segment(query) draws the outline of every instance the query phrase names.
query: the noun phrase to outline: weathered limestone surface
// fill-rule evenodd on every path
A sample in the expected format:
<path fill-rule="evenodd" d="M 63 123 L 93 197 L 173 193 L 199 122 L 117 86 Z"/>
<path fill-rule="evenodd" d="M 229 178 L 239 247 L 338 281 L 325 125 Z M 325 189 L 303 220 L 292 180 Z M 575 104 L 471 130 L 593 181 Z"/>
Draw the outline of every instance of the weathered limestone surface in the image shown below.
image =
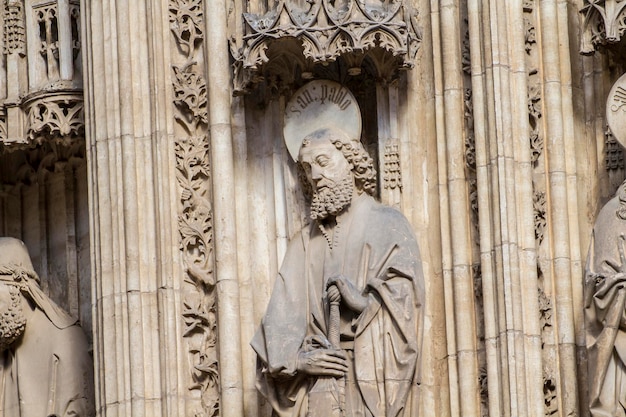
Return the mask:
<path fill-rule="evenodd" d="M 424 301 L 424 280 L 418 246 L 409 222 L 398 211 L 375 202 L 376 174 L 373 161 L 360 143 L 361 117 L 355 97 L 338 83 L 318 80 L 306 84 L 296 92 L 286 105 L 285 141 L 292 157 L 296 157 L 310 204 L 309 215 L 311 221 L 290 242 L 266 312 L 251 344 L 258 356 L 257 387 L 277 413 L 290 416 L 407 415 L 417 414 L 420 380 Z"/>
<path fill-rule="evenodd" d="M 379 201 L 403 212 L 417 235 L 425 281 L 424 335 L 419 405 L 421 416 L 588 416 L 587 354 L 583 306 L 583 262 L 600 209 L 626 177 L 620 133 L 607 128 L 606 104 L 612 85 L 626 70 L 623 37 L 626 6 L 616 0 L 364 0 L 138 0 L 5 0 L 1 1 L 0 118 L 0 234 L 20 238 L 28 245 L 44 293 L 79 319 L 93 341 L 97 414 L 104 416 L 132 415 L 270 416 L 269 406 L 255 390 L 256 356 L 248 344 L 262 318 L 290 240 L 309 222 L 297 170 L 282 139 L 285 106 L 296 90 L 311 79 L 334 79 L 354 94 L 362 111 L 363 141 L 378 171 Z"/>

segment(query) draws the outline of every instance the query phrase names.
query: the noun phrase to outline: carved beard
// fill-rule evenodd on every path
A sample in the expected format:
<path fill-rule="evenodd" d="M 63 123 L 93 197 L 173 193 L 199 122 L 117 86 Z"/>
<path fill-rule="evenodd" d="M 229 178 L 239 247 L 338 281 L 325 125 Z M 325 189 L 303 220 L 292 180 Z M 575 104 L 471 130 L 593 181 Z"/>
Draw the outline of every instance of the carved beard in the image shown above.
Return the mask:
<path fill-rule="evenodd" d="M 335 216 L 348 206 L 352 199 L 354 188 L 352 175 L 349 173 L 339 181 L 316 190 L 313 195 L 311 205 L 311 218 L 314 220 L 323 220 L 330 216 Z"/>
<path fill-rule="evenodd" d="M 12 344 L 24 333 L 26 321 L 22 307 L 20 289 L 11 285 L 9 290 L 11 297 L 11 303 L 9 307 L 3 311 L 0 312 L 0 352 L 4 352 Z"/>

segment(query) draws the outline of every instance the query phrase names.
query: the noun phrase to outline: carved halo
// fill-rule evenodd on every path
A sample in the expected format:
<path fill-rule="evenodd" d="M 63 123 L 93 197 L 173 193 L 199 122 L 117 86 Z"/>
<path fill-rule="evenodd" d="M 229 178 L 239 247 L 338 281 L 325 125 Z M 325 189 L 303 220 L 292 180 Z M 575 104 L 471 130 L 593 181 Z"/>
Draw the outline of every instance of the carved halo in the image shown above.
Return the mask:
<path fill-rule="evenodd" d="M 606 112 L 607 122 L 614 137 L 621 145 L 621 146 L 626 148 L 626 73 L 618 79 L 612 87 L 607 99 Z"/>
<path fill-rule="evenodd" d="M 361 116 L 360 109 L 354 96 L 347 88 L 336 82 L 325 80 L 313 80 L 297 90 L 286 105 L 284 127 L 283 131 L 285 143 L 292 158 L 297 161 L 300 147 L 305 137 L 317 130 L 324 127 L 342 130 L 351 138 L 360 140 L 361 134 Z"/>

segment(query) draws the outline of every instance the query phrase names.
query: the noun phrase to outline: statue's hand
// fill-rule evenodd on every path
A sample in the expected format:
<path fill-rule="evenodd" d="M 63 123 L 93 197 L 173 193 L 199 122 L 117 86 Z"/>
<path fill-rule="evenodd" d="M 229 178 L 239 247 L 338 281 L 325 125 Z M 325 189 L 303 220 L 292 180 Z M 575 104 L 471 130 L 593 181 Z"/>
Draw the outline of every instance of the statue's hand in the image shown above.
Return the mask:
<path fill-rule="evenodd" d="M 345 354 L 342 350 L 334 349 L 317 349 L 309 351 L 300 351 L 298 355 L 297 367 L 297 371 L 310 375 L 321 376 L 329 376 L 339 378 L 344 376 L 348 369 Z"/>
<path fill-rule="evenodd" d="M 614 288 L 618 289 L 626 287 L 626 274 L 622 273 L 618 273 L 605 276 L 599 275 L 595 276 L 596 292 L 596 296 L 602 296 Z"/>
<path fill-rule="evenodd" d="M 340 293 L 342 301 L 351 309 L 359 314 L 368 306 L 368 300 L 367 296 L 362 295 L 361 291 L 359 291 L 349 279 L 342 275 L 336 275 L 329 278 L 326 286 L 329 293 L 329 301 L 330 299 L 332 287 L 336 287 Z"/>
<path fill-rule="evenodd" d="M 329 303 L 340 302 L 341 300 L 341 294 L 337 286 L 338 285 L 331 285 L 327 287 L 327 295 Z"/>

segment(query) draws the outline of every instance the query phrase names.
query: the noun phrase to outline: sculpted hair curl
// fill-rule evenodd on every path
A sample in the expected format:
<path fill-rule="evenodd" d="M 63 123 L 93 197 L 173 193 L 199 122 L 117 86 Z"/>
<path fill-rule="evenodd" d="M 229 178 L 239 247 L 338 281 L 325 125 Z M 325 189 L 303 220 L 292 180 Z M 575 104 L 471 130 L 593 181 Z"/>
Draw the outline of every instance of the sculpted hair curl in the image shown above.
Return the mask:
<path fill-rule="evenodd" d="M 377 178 L 373 160 L 364 148 L 360 141 L 356 139 L 352 139 L 348 141 L 333 137 L 331 141 L 339 151 L 340 150 L 348 162 L 353 166 L 352 170 L 358 190 L 363 191 L 372 196 L 375 196 Z"/>
<path fill-rule="evenodd" d="M 619 206 L 616 212 L 617 217 L 621 219 L 622 220 L 626 220 L 626 181 L 624 181 L 619 187 L 617 193 L 616 193 L 618 197 L 620 205 Z"/>

